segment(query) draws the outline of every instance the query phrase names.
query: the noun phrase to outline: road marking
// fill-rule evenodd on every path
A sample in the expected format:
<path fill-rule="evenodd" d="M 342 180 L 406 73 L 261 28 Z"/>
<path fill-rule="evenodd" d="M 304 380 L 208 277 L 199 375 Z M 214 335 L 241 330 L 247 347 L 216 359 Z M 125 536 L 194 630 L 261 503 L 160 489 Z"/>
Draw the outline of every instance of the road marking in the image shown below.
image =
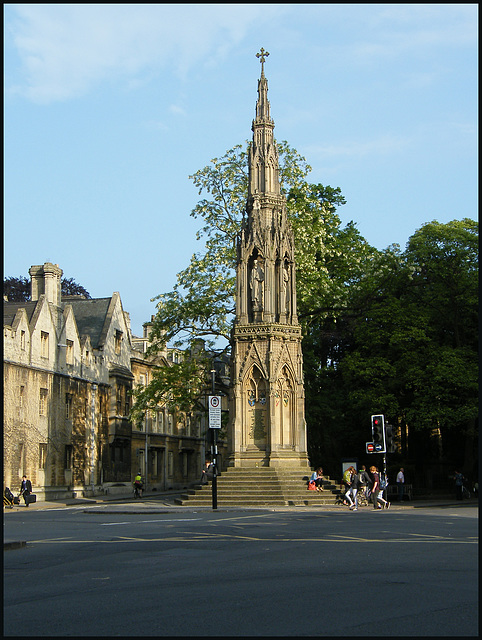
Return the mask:
<path fill-rule="evenodd" d="M 161 523 L 168 522 L 176 522 L 197 521 L 201 518 L 183 518 L 181 519 L 162 519 L 154 520 L 134 521 L 136 522 L 131 521 L 107 523 L 98 523 L 102 526 L 127 525 L 132 524 L 156 523 L 163 522 Z"/>
<path fill-rule="evenodd" d="M 27 541 L 28 544 L 110 544 L 132 542 L 204 542 L 214 540 L 218 542 L 234 540 L 267 543 L 282 542 L 292 543 L 301 542 L 305 543 L 309 542 L 318 543 L 322 542 L 327 543 L 339 543 L 346 544 L 347 540 L 343 538 L 266 538 L 221 534 L 198 533 L 194 534 L 184 535 L 179 536 L 150 538 L 144 537 L 130 537 L 120 536 L 113 540 L 76 540 L 65 538 L 46 539 Z M 354 543 L 415 544 L 461 544 L 478 545 L 478 537 L 471 537 L 465 540 L 455 540 L 447 538 L 443 539 L 406 539 L 402 538 L 394 539 L 377 539 L 355 538 L 349 540 Z"/>

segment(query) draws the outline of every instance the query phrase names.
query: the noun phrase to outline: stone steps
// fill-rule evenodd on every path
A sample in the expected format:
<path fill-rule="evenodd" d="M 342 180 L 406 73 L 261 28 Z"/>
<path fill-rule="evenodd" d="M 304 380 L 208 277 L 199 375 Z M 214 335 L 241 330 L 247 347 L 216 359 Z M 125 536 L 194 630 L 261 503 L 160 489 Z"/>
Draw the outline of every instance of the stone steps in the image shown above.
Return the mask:
<path fill-rule="evenodd" d="M 289 505 L 310 506 L 329 504 L 335 504 L 337 497 L 340 492 L 335 483 L 325 476 L 324 492 L 307 491 L 306 478 L 311 475 L 311 470 L 307 468 L 297 469 L 279 469 L 260 467 L 262 468 L 229 468 L 217 477 L 217 506 L 233 507 L 266 506 L 285 506 Z M 210 485 L 196 486 L 181 495 L 175 502 L 184 506 L 212 506 L 212 489 Z"/>

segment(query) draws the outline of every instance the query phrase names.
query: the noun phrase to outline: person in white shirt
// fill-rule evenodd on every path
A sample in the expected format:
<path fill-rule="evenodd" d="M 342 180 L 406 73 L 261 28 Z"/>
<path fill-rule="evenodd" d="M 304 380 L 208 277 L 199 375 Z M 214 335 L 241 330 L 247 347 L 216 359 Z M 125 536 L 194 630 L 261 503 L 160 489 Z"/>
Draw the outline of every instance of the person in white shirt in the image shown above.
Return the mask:
<path fill-rule="evenodd" d="M 404 475 L 404 470 L 405 469 L 401 468 L 397 475 L 396 482 L 397 480 L 398 490 L 398 497 L 399 501 L 403 501 L 404 491 L 404 484 L 405 480 Z"/>

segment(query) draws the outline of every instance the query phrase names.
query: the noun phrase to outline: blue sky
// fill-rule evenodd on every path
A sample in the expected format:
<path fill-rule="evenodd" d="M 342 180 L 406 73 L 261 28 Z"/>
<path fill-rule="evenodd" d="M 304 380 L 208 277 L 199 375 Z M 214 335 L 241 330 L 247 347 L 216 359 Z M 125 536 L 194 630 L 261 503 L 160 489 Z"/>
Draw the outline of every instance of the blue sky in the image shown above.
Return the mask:
<path fill-rule="evenodd" d="M 403 250 L 409 237 L 426 222 L 477 217 L 478 4 L 4 4 L 4 157 L 4 276 L 27 276 L 30 265 L 53 261 L 97 298 L 119 291 L 136 336 L 156 309 L 152 297 L 172 289 L 177 274 L 204 245 L 194 237 L 201 224 L 189 215 L 200 197 L 188 176 L 251 136 L 260 66 L 255 54 L 263 47 L 270 53 L 265 65 L 276 140 L 286 140 L 304 156 L 312 167 L 308 181 L 340 188 L 348 203 L 338 210 L 344 224 L 352 219 L 368 242 L 380 249 L 397 242 Z"/>

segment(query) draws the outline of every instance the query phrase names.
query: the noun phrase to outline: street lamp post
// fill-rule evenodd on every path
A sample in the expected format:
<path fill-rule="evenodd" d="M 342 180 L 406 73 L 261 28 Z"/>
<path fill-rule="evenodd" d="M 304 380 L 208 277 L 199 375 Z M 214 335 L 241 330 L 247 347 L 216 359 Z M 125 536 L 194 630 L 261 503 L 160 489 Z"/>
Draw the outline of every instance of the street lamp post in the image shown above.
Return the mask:
<path fill-rule="evenodd" d="M 145 418 L 145 491 L 147 491 L 148 475 L 148 412 L 146 409 Z"/>
<path fill-rule="evenodd" d="M 97 384 L 93 383 L 92 386 L 91 415 L 92 419 L 91 424 L 91 448 L 90 454 L 91 468 L 90 477 L 93 497 L 95 493 L 94 483 L 95 485 L 95 419 L 95 396 L 97 388 Z"/>

